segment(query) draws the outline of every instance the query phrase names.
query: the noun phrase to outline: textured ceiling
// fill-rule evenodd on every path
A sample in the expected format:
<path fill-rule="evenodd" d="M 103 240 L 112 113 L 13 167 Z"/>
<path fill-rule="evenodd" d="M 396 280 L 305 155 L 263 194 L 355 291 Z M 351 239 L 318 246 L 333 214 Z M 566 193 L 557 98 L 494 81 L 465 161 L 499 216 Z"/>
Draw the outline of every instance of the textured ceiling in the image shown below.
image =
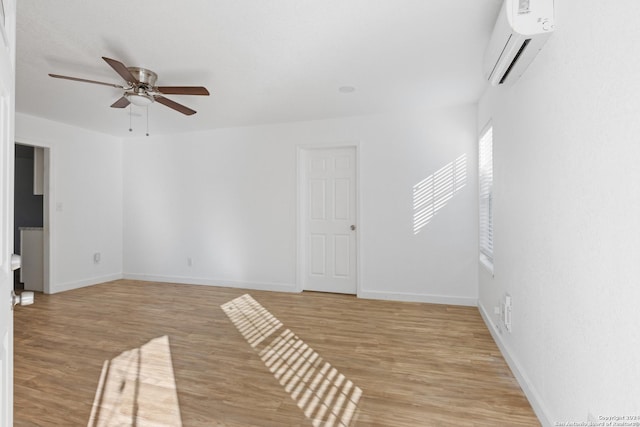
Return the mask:
<path fill-rule="evenodd" d="M 432 107 L 475 102 L 485 86 L 481 74 L 481 58 L 502 0 L 194 0 L 179 2 L 172 0 L 19 0 L 18 5 L 16 109 L 20 112 L 117 136 L 144 135 L 147 109 L 132 107 L 133 132 L 129 132 L 130 111 L 108 107 L 123 94 L 120 89 L 50 78 L 48 72 L 123 85 L 122 80 L 100 57 L 107 56 L 131 66 L 145 67 L 158 73 L 158 85 L 204 85 L 212 94 L 208 97 L 176 95 L 166 96 L 198 111 L 194 116 L 187 117 L 155 102 L 149 108 L 149 124 L 152 135 L 235 126 L 318 119 L 365 114 L 416 107 Z M 353 86 L 357 90 L 346 94 L 338 91 L 340 86 Z"/>

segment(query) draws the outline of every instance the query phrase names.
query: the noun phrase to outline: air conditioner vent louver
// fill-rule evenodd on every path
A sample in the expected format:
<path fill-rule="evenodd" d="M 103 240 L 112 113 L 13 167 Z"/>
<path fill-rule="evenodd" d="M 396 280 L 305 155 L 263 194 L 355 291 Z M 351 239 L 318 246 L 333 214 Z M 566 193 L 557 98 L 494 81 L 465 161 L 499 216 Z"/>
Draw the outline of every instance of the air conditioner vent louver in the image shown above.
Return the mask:
<path fill-rule="evenodd" d="M 531 40 L 532 39 L 526 39 L 518 51 L 518 52 L 512 61 L 504 74 L 500 80 L 499 84 L 504 84 L 504 82 L 513 68 L 516 64 L 521 55 Z"/>

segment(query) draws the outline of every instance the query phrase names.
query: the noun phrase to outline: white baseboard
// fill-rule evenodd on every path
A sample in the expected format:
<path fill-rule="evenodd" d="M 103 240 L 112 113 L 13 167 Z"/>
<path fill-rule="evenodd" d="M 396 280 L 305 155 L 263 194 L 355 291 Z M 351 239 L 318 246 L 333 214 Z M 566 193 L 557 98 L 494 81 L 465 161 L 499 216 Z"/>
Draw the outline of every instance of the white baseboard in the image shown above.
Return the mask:
<path fill-rule="evenodd" d="M 50 286 L 50 293 L 52 294 L 71 290 L 85 287 L 103 283 L 116 280 L 122 279 L 123 277 L 122 273 L 112 274 L 103 276 L 95 277 L 74 282 L 70 282 L 58 284 Z"/>
<path fill-rule="evenodd" d="M 256 290 L 287 292 L 299 292 L 295 284 L 270 283 L 266 282 L 244 282 L 215 279 L 180 276 L 163 276 L 147 274 L 131 273 L 124 273 L 123 278 L 132 280 L 151 281 L 167 283 L 187 284 L 209 286 L 236 288 Z"/>
<path fill-rule="evenodd" d="M 478 307 L 481 315 L 485 323 L 498 347 L 519 384 L 526 396 L 541 424 L 546 427 L 550 427 L 554 425 L 550 422 L 551 418 L 540 396 L 529 380 L 525 372 L 508 347 L 497 330 L 488 313 L 480 301 L 478 301 Z"/>
<path fill-rule="evenodd" d="M 477 306 L 477 298 L 448 296 L 424 294 L 400 293 L 396 293 L 381 291 L 373 291 L 361 290 L 357 294 L 358 298 L 396 301 L 429 303 L 453 305 L 472 306 Z"/>

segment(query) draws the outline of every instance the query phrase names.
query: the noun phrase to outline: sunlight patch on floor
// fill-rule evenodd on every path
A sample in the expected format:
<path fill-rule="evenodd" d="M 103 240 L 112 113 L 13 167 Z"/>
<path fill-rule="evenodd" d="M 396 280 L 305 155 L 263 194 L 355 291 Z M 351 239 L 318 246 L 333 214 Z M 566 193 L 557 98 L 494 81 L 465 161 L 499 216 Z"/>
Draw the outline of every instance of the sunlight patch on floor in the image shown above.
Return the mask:
<path fill-rule="evenodd" d="M 169 426 L 176 427 L 182 425 L 168 336 L 163 336 L 154 339 L 139 347 L 126 351 L 114 358 L 104 362 L 89 421 L 87 427 L 134 426 Z"/>
<path fill-rule="evenodd" d="M 258 344 L 263 342 L 270 336 L 282 329 L 282 323 L 248 294 L 246 294 L 220 306 L 249 343 L 258 353 L 265 365 L 295 402 L 314 426 L 349 426 L 355 419 L 359 400 L 362 396 L 362 390 L 335 369 L 289 329 L 285 329 L 262 348 L 258 348 Z"/>
<path fill-rule="evenodd" d="M 222 309 L 253 348 L 256 348 L 259 344 L 282 326 L 282 323 L 249 295 L 244 295 L 233 300 L 223 305 Z"/>

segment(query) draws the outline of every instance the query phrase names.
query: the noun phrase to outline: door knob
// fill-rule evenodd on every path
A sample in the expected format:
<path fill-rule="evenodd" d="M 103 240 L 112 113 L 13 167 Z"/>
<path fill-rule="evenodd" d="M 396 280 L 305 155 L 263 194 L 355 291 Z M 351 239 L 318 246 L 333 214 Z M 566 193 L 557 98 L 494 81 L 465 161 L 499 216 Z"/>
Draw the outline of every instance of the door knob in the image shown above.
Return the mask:
<path fill-rule="evenodd" d="M 350 228 L 352 231 L 355 230 L 356 230 L 356 225 L 351 225 Z"/>
<path fill-rule="evenodd" d="M 23 306 L 30 305 L 34 303 L 34 292 L 29 291 L 25 291 L 18 295 L 17 295 L 13 290 L 11 294 L 12 298 L 12 306 L 20 305 Z"/>

